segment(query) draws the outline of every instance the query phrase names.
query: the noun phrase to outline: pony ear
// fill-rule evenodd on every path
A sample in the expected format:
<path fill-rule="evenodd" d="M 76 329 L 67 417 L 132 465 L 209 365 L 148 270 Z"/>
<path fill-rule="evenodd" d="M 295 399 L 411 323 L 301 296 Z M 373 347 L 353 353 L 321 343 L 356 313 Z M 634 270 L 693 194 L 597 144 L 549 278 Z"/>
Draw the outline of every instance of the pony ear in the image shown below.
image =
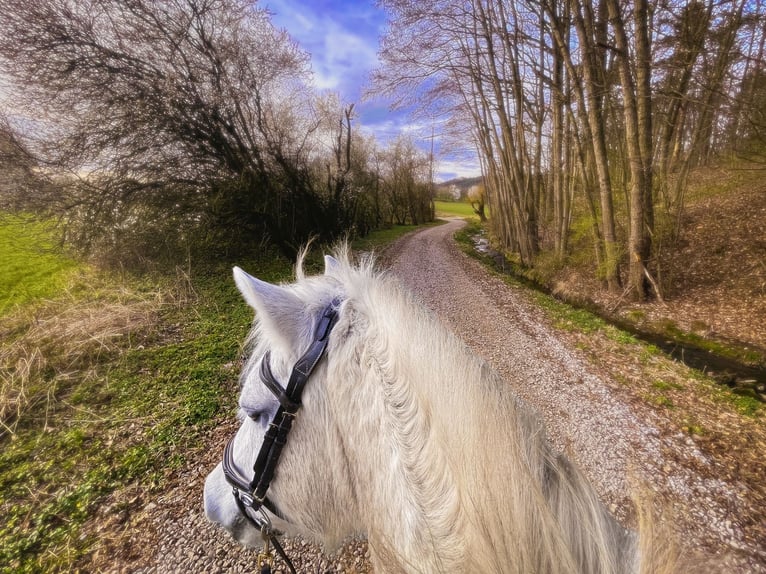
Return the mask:
<path fill-rule="evenodd" d="M 340 268 L 340 262 L 333 257 L 329 255 L 324 255 L 325 268 L 324 275 L 331 275 Z"/>
<path fill-rule="evenodd" d="M 262 281 L 250 275 L 238 267 L 234 267 L 233 272 L 235 282 L 244 299 L 255 311 L 267 334 L 281 337 L 286 344 L 291 347 L 299 335 L 305 320 L 305 310 L 302 300 L 285 288 Z"/>

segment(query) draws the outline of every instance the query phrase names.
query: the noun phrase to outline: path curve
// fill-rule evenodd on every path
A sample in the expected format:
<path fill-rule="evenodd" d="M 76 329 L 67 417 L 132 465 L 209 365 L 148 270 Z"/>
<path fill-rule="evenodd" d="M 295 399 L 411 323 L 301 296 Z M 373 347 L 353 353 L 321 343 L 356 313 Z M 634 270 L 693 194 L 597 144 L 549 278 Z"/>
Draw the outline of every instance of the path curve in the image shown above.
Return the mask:
<path fill-rule="evenodd" d="M 509 381 L 518 395 L 544 415 L 552 443 L 575 459 L 593 483 L 600 496 L 620 520 L 629 521 L 629 476 L 645 482 L 673 507 L 686 546 L 710 555 L 729 553 L 730 573 L 766 572 L 766 554 L 758 545 L 748 541 L 737 521 L 737 509 L 748 501 L 744 487 L 704 477 L 695 471 L 709 463 L 688 437 L 668 435 L 660 418 L 651 410 L 623 397 L 614 382 L 607 379 L 559 334 L 518 288 L 513 288 L 459 251 L 451 237 L 464 223 L 456 220 L 407 235 L 386 250 L 381 259 L 440 319 Z M 226 533 L 205 521 L 201 500 L 204 478 L 217 462 L 226 439 L 236 430 L 234 421 L 214 431 L 196 464 L 180 473 L 176 486 L 145 509 L 140 531 L 130 536 L 129 547 L 138 546 L 136 557 L 112 568 L 116 572 L 167 573 L 254 572 L 254 553 L 237 545 Z M 285 542 L 300 572 L 369 573 L 365 544 L 352 542 L 331 558 L 322 555 L 319 548 L 297 538 Z"/>

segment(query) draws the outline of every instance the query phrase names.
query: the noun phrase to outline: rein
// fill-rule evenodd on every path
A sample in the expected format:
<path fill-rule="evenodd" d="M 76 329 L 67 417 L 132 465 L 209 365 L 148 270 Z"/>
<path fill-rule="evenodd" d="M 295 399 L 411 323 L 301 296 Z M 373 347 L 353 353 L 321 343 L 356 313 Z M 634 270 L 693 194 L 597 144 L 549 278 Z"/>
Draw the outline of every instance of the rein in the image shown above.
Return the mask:
<path fill-rule="evenodd" d="M 265 386 L 274 394 L 280 405 L 264 436 L 263 442 L 253 468 L 253 478 L 250 482 L 239 473 L 233 457 L 233 437 L 227 444 L 224 450 L 222 465 L 225 478 L 232 487 L 237 507 L 248 522 L 261 532 L 264 542 L 264 550 L 258 555 L 258 566 L 262 574 L 271 573 L 271 557 L 268 547 L 272 544 L 293 574 L 297 572 L 276 537 L 282 534 L 274 529 L 265 509 L 281 519 L 286 519 L 266 494 L 273 479 L 279 459 L 296 415 L 301 406 L 302 393 L 309 378 L 325 352 L 331 331 L 337 321 L 341 299 L 335 298 L 324 310 L 315 330 L 313 342 L 293 367 L 287 386 L 283 388 L 275 378 L 270 367 L 270 352 L 265 353 L 261 363 L 260 377 Z"/>

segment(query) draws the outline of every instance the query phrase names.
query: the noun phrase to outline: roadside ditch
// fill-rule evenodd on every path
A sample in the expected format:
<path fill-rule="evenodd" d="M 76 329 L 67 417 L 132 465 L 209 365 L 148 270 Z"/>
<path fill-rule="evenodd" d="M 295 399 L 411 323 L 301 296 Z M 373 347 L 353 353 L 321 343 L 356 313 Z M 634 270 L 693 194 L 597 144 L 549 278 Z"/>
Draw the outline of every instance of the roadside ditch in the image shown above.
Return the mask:
<path fill-rule="evenodd" d="M 674 359 L 709 376 L 721 386 L 730 389 L 732 393 L 753 398 L 766 404 L 766 349 L 754 349 L 748 346 L 748 354 L 760 355 L 760 360 L 752 363 L 734 358 L 743 354 L 743 345 L 732 342 L 723 343 L 732 356 L 725 355 L 689 342 L 685 333 L 678 331 L 678 336 L 668 333 L 649 330 L 616 315 L 589 301 L 567 297 L 555 292 L 548 287 L 525 276 L 517 270 L 515 265 L 502 254 L 493 248 L 483 234 L 467 232 L 475 254 L 482 259 L 496 271 L 509 276 L 530 288 L 543 293 L 571 306 L 590 312 L 610 324 L 649 344 L 653 345 Z"/>

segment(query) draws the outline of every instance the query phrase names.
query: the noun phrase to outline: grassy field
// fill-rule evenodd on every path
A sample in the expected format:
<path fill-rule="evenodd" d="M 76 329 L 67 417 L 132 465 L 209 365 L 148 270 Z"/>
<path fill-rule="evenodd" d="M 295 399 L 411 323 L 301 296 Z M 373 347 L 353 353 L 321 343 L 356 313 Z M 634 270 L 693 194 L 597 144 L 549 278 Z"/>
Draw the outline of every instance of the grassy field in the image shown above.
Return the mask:
<path fill-rule="evenodd" d="M 438 201 L 435 201 L 436 213 L 437 217 L 449 216 L 454 217 L 462 217 L 478 221 L 479 219 L 469 204 L 464 202 L 456 202 Z"/>
<path fill-rule="evenodd" d="M 96 270 L 54 252 L 51 231 L 43 224 L 6 217 L 0 223 L 3 308 L 0 355 L 0 528 L 0 573 L 87 570 L 88 557 L 95 552 L 107 552 L 121 528 L 130 528 L 129 512 L 145 503 L 200 444 L 206 430 L 233 411 L 237 387 L 237 359 L 252 316 L 230 280 L 230 267 L 202 267 L 155 278 L 120 276 Z M 288 279 L 292 272 L 292 263 L 274 255 L 239 263 L 268 281 Z"/>
<path fill-rule="evenodd" d="M 71 258 L 63 257 L 56 252 L 50 231 L 50 224 L 34 220 L 28 217 L 4 214 L 0 214 L 0 315 L 16 306 L 25 304 L 27 301 L 55 296 L 65 285 L 73 270 L 77 268 L 77 263 Z"/>
<path fill-rule="evenodd" d="M 0 573 L 86 571 L 93 555 L 113 552 L 121 531 L 131 528 L 130 516 L 158 495 L 176 470 L 204 446 L 208 431 L 235 411 L 241 347 L 252 319 L 252 311 L 243 303 L 233 283 L 229 263 L 213 265 L 200 263 L 160 278 L 117 276 L 92 269 L 49 249 L 54 244 L 45 226 L 28 222 L 21 228 L 30 232 L 23 236 L 16 222 L 6 218 L 0 224 L 2 262 L 13 262 L 13 279 L 4 277 L 3 293 L 8 295 L 0 335 L 0 516 Z M 237 264 L 263 280 L 275 282 L 291 279 L 294 263 L 269 252 Z M 351 245 L 356 250 L 378 249 L 415 227 L 403 226 L 375 233 Z M 323 264 L 318 246 L 307 260 L 308 272 L 320 272 Z"/>

